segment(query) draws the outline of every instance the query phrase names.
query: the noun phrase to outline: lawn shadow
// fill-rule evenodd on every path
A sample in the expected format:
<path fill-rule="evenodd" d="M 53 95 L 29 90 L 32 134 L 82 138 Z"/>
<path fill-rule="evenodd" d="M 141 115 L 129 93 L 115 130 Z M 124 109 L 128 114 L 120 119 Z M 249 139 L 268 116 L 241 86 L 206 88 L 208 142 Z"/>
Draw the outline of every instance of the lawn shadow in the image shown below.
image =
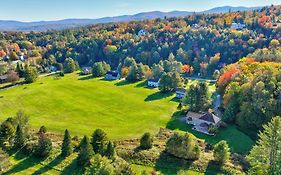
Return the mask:
<path fill-rule="evenodd" d="M 32 174 L 35 175 L 43 174 L 52 169 L 54 169 L 55 166 L 61 163 L 64 159 L 61 155 L 58 155 L 57 157 L 48 164 L 44 166 Z"/>
<path fill-rule="evenodd" d="M 147 88 L 147 81 L 143 81 L 135 85 L 135 87 L 140 88 Z"/>
<path fill-rule="evenodd" d="M 126 80 L 122 80 L 118 82 L 113 85 L 119 86 L 123 86 L 131 84 L 131 83 Z"/>
<path fill-rule="evenodd" d="M 77 164 L 77 158 L 75 159 L 67 166 L 63 169 L 61 174 L 64 175 L 70 175 L 68 174 L 77 175 L 84 174 L 85 170 L 85 166 L 84 168 L 82 167 L 78 167 Z"/>
<path fill-rule="evenodd" d="M 161 173 L 165 175 L 177 174 L 180 170 L 188 170 L 190 167 L 192 163 L 192 161 L 189 161 L 184 159 L 180 159 L 168 154 L 169 153 L 162 152 L 159 157 L 159 158 L 156 163 L 154 169 L 155 167 L 155 170 L 160 172 Z"/>
<path fill-rule="evenodd" d="M 34 158 L 31 156 L 28 157 L 22 161 L 18 163 L 13 166 L 12 167 L 10 170 L 5 173 L 6 175 L 10 174 L 14 174 L 25 170 L 34 166 L 40 163 L 42 160 Z"/>
<path fill-rule="evenodd" d="M 174 94 L 171 92 L 167 93 L 163 93 L 159 91 L 156 92 L 150 95 L 148 95 L 144 101 L 151 101 L 160 100 L 171 96 Z"/>
<path fill-rule="evenodd" d="M 91 75 L 87 75 L 89 76 L 84 76 L 78 79 L 79 80 L 83 80 L 81 81 L 85 80 L 89 80 L 95 78 Z"/>
<path fill-rule="evenodd" d="M 208 163 L 206 170 L 206 173 L 212 175 L 214 175 L 221 174 L 219 173 L 222 167 L 222 165 L 218 164 L 216 161 L 212 160 L 211 159 Z"/>
<path fill-rule="evenodd" d="M 175 97 L 170 100 L 170 101 L 180 103 L 181 101 L 179 98 Z"/>

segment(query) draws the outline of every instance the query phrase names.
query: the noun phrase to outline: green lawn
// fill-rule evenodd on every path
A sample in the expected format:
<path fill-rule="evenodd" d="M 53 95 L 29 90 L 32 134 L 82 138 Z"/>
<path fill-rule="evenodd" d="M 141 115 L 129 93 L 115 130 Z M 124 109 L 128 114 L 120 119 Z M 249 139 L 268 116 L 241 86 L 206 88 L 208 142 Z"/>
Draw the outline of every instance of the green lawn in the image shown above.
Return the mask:
<path fill-rule="evenodd" d="M 192 127 L 183 122 L 179 120 L 179 116 L 176 112 L 174 115 L 174 119 L 170 120 L 167 125 L 167 128 L 178 131 L 183 132 L 187 132 L 191 133 L 196 137 L 200 139 L 204 140 L 208 143 L 212 144 L 213 145 L 217 143 L 222 140 L 224 140 L 228 143 L 230 148 L 232 152 L 234 152 L 242 154 L 247 154 L 255 143 L 250 137 L 239 130 L 238 130 L 236 126 L 232 125 L 230 125 L 223 129 L 220 129 L 219 133 L 215 136 L 209 136 L 205 134 L 192 130 Z"/>
<path fill-rule="evenodd" d="M 157 89 L 147 89 L 144 82 L 129 84 L 125 82 L 113 81 L 107 81 L 100 79 L 93 79 L 90 77 L 82 77 L 75 73 L 61 78 L 57 78 L 52 76 L 41 78 L 35 83 L 16 87 L 6 90 L 0 91 L 0 121 L 15 115 L 17 111 L 22 110 L 30 116 L 30 122 L 32 127 L 36 129 L 44 125 L 51 131 L 62 133 L 66 128 L 70 130 L 71 134 L 81 136 L 86 134 L 89 135 L 97 128 L 101 128 L 105 130 L 111 139 L 116 139 L 133 138 L 138 137 L 147 131 L 155 133 L 159 130 L 159 127 L 165 127 L 177 105 L 173 100 L 174 96 L 173 94 L 164 95 L 159 93 Z"/>

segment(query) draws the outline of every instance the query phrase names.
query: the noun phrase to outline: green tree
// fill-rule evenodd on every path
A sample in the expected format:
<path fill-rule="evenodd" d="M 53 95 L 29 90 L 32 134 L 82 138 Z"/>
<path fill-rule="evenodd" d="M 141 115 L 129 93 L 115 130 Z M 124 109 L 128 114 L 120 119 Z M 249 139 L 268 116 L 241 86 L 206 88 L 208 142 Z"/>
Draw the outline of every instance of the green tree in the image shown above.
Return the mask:
<path fill-rule="evenodd" d="M 175 133 L 167 142 L 166 147 L 166 151 L 176 157 L 183 158 L 191 160 L 195 160 L 199 158 L 200 154 L 200 149 L 198 144 L 195 139 L 194 139 L 187 133 L 184 135 L 178 134 L 180 133 Z"/>
<path fill-rule="evenodd" d="M 86 168 L 85 175 L 111 175 L 115 174 L 115 170 L 110 160 L 105 157 L 102 157 L 102 156 L 98 154 L 93 157 L 92 165 L 91 166 Z"/>
<path fill-rule="evenodd" d="M 146 132 L 148 133 L 146 133 L 141 137 L 140 142 L 140 148 L 144 149 L 148 149 L 152 148 L 153 140 L 153 139 L 150 133 Z"/>
<path fill-rule="evenodd" d="M 179 74 L 180 73 L 173 71 L 175 72 L 163 73 L 162 75 L 159 82 L 159 90 L 162 92 L 171 92 L 176 90 L 176 88 L 180 86 L 182 81 L 181 82 L 181 78 Z"/>
<path fill-rule="evenodd" d="M 206 82 L 201 82 L 195 85 L 193 83 L 189 88 L 186 95 L 183 100 L 183 103 L 187 105 L 188 105 L 190 110 L 195 112 L 204 111 L 208 110 L 208 109 L 210 106 L 210 99 L 209 90 L 208 86 Z"/>
<path fill-rule="evenodd" d="M 138 81 L 143 80 L 145 76 L 145 72 L 143 64 L 139 64 L 133 63 L 130 67 L 129 72 L 126 78 L 126 80 L 130 82 L 134 82 Z"/>
<path fill-rule="evenodd" d="M 76 64 L 74 60 L 71 58 L 66 58 L 64 62 L 64 67 L 63 65 L 64 69 L 64 72 L 67 73 L 71 73 L 75 71 L 76 70 L 77 70 Z"/>
<path fill-rule="evenodd" d="M 115 156 L 115 151 L 114 144 L 110 141 L 109 141 L 106 148 L 105 152 L 105 156 L 110 159 L 113 159 Z"/>
<path fill-rule="evenodd" d="M 228 145 L 226 142 L 227 141 L 221 141 L 214 146 L 214 150 L 213 152 L 215 160 L 220 163 L 223 164 L 229 159 L 230 155 L 230 153 Z"/>
<path fill-rule="evenodd" d="M 9 118 L 6 120 L 2 123 L 1 122 L 0 131 L 0 145 L 5 146 L 10 146 L 14 137 L 15 133 L 15 129 L 11 120 L 13 119 L 11 118 Z M 10 145 L 7 145 L 8 144 Z"/>
<path fill-rule="evenodd" d="M 16 129 L 15 139 L 14 142 L 14 147 L 17 149 L 21 149 L 24 145 L 25 147 L 26 140 L 25 133 L 24 135 L 23 129 L 21 125 L 18 125 Z"/>
<path fill-rule="evenodd" d="M 47 132 L 47 128 L 45 126 L 41 126 L 38 133 L 46 133 Z"/>
<path fill-rule="evenodd" d="M 36 68 L 35 67 L 27 66 L 26 65 L 24 76 L 26 83 L 31 83 L 35 82 L 38 77 L 38 73 Z"/>
<path fill-rule="evenodd" d="M 106 72 L 110 70 L 111 69 L 109 64 L 107 64 L 104 62 L 97 62 L 93 64 L 92 73 L 94 77 L 100 77 L 106 74 Z"/>
<path fill-rule="evenodd" d="M 273 118 L 269 123 L 263 126 L 263 131 L 259 133 L 259 139 L 256 144 L 252 149 L 247 157 L 247 159 L 251 165 L 250 174 L 261 174 L 276 175 L 280 175 L 281 173 L 281 134 L 280 130 L 281 126 L 281 118 L 277 116 L 277 117 Z"/>
<path fill-rule="evenodd" d="M 62 156 L 66 157 L 72 154 L 73 149 L 71 143 L 71 137 L 68 130 L 66 128 L 63 141 L 61 150 L 62 154 Z"/>
<path fill-rule="evenodd" d="M 25 73 L 23 66 L 21 62 L 17 62 L 16 71 L 18 73 L 19 77 L 23 77 L 24 75 L 24 71 Z"/>
<path fill-rule="evenodd" d="M 36 146 L 35 150 L 35 154 L 36 156 L 42 158 L 40 157 L 45 157 L 49 156 L 52 150 L 52 143 L 51 139 L 49 139 L 45 133 L 41 132 L 40 134 L 39 132 L 38 140 L 38 144 Z"/>
<path fill-rule="evenodd" d="M 80 144 L 80 149 L 77 159 L 77 164 L 80 166 L 89 165 L 90 163 L 90 161 L 94 153 L 88 137 L 86 136 L 85 135 Z"/>
<path fill-rule="evenodd" d="M 94 151 L 96 153 L 103 154 L 104 148 L 105 150 L 106 143 L 108 139 L 107 140 L 107 135 L 104 131 L 100 129 L 96 129 L 92 135 L 91 143 Z"/>

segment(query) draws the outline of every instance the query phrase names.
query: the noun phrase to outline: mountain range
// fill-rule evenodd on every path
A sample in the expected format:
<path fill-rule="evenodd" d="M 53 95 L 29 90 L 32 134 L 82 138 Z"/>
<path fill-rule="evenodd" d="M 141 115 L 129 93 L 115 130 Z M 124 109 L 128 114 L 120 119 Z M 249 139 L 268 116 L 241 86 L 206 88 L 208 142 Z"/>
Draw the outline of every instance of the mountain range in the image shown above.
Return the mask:
<path fill-rule="evenodd" d="M 46 21 L 28 22 L 24 22 L 8 20 L 0 20 L 0 31 L 38 31 L 55 30 L 59 30 L 77 27 L 93 24 L 103 23 L 118 22 L 122 22 L 137 21 L 154 19 L 159 18 L 184 16 L 193 14 L 195 12 L 186 11 L 175 11 L 167 12 L 155 11 L 150 12 L 146 12 L 140 13 L 133 15 L 127 15 L 111 17 L 106 17 L 95 19 L 68 19 L 53 21 Z M 262 7 L 245 7 L 241 6 L 239 7 L 225 6 L 222 7 L 218 7 L 210 9 L 205 11 L 197 12 L 195 13 L 201 14 L 205 13 L 203 14 L 224 13 L 230 11 L 246 11 L 259 9 Z"/>

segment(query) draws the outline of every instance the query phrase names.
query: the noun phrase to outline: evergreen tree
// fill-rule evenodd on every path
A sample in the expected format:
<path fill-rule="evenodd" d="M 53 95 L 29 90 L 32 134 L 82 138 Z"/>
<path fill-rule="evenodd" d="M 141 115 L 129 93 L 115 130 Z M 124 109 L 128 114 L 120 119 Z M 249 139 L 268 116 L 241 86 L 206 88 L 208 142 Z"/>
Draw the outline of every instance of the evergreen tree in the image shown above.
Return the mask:
<path fill-rule="evenodd" d="M 214 150 L 214 157 L 216 161 L 222 164 L 226 162 L 229 159 L 230 155 L 228 144 L 227 145 L 226 141 L 221 141 L 215 145 Z"/>
<path fill-rule="evenodd" d="M 26 83 L 31 83 L 35 82 L 38 76 L 38 73 L 36 68 L 35 67 L 27 66 L 26 65 L 24 76 Z"/>
<path fill-rule="evenodd" d="M 80 149 L 79 154 L 77 158 L 77 164 L 80 166 L 82 166 L 90 164 L 90 161 L 94 153 L 88 137 L 86 136 L 85 135 L 80 144 Z"/>
<path fill-rule="evenodd" d="M 52 147 L 52 141 L 47 137 L 45 133 L 41 132 L 40 134 L 39 132 L 38 141 L 38 145 L 36 146 L 35 153 L 36 156 L 41 158 L 42 157 L 46 157 L 51 153 Z"/>
<path fill-rule="evenodd" d="M 148 149 L 152 148 L 153 140 L 153 139 L 150 133 L 146 133 L 141 137 L 140 142 L 140 148 L 144 149 Z"/>
<path fill-rule="evenodd" d="M 14 143 L 15 148 L 19 149 L 23 147 L 25 145 L 26 139 L 24 134 L 23 129 L 19 124 L 16 129 L 16 131 Z"/>
<path fill-rule="evenodd" d="M 63 141 L 61 150 L 62 154 L 62 156 L 66 157 L 70 155 L 71 155 L 72 151 L 71 141 L 71 137 L 68 130 L 66 128 Z"/>
<path fill-rule="evenodd" d="M 281 117 L 277 116 L 271 120 L 271 122 L 266 125 L 262 126 L 264 130 L 259 134 L 259 139 L 256 144 L 252 149 L 249 154 L 247 158 L 251 166 L 250 172 L 253 172 L 253 174 L 257 172 L 261 174 L 276 175 L 280 175 L 281 173 L 281 134 L 280 130 L 281 126 Z"/>
<path fill-rule="evenodd" d="M 14 137 L 15 131 L 15 129 L 11 121 L 9 120 L 11 119 L 7 119 L 7 120 L 2 123 L 1 122 L 0 129 L 0 144 L 1 146 L 5 146 L 7 142 L 8 143 L 12 143 L 11 142 Z"/>
<path fill-rule="evenodd" d="M 103 152 L 105 148 L 107 140 L 107 136 L 105 132 L 104 131 L 100 129 L 96 129 L 92 135 L 92 139 L 91 142 L 93 149 L 95 153 L 103 154 Z"/>
<path fill-rule="evenodd" d="M 115 156 L 115 152 L 114 145 L 110 140 L 109 143 L 108 142 L 107 147 L 105 151 L 105 156 L 109 158 L 109 159 L 113 159 Z"/>
<path fill-rule="evenodd" d="M 21 63 L 19 62 L 17 63 L 16 72 L 18 73 L 19 77 L 23 77 L 24 75 L 24 69 Z"/>

